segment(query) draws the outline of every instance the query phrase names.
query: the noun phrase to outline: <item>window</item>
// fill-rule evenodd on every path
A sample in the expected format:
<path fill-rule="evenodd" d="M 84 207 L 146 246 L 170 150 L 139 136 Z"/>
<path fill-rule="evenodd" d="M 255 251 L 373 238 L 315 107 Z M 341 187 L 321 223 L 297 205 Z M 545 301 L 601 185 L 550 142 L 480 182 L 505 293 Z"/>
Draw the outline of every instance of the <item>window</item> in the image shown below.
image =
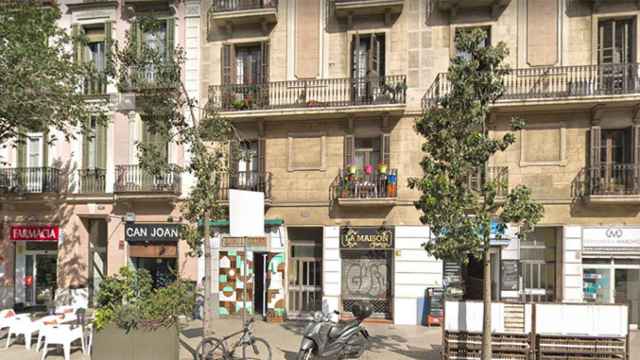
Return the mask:
<path fill-rule="evenodd" d="M 556 250 L 558 235 L 560 230 L 555 227 L 538 227 L 525 238 L 521 240 L 520 247 L 520 254 L 523 283 L 524 290 L 527 301 L 552 301 L 554 297 L 555 287 L 555 278 Z"/>
<path fill-rule="evenodd" d="M 352 53 L 352 77 L 358 79 L 363 79 L 372 76 L 378 76 L 383 77 L 385 74 L 385 33 L 378 33 L 376 34 L 369 34 L 363 35 L 357 34 L 353 36 Z"/>
<path fill-rule="evenodd" d="M 246 47 L 238 47 L 236 51 L 236 84 L 254 84 L 258 82 L 260 74 L 260 46 L 248 46 Z"/>
<path fill-rule="evenodd" d="M 145 29 L 142 36 L 143 41 L 146 47 L 152 50 L 157 51 L 159 55 L 164 57 L 166 55 L 167 39 L 167 22 L 161 22 L 152 28 Z"/>
<path fill-rule="evenodd" d="M 269 76 L 269 41 L 250 44 L 223 44 L 221 52 L 221 76 L 222 84 L 259 84 L 268 82 Z"/>
<path fill-rule="evenodd" d="M 599 21 L 598 44 L 598 60 L 599 64 L 610 64 L 629 63 L 633 62 L 635 52 L 634 41 L 635 36 L 633 19 L 609 19 Z"/>
<path fill-rule="evenodd" d="M 41 134 L 34 134 L 32 135 L 28 135 L 27 140 L 27 167 L 41 167 L 43 159 L 42 155 L 43 139 Z"/>
<path fill-rule="evenodd" d="M 87 42 L 84 48 L 83 60 L 86 62 L 92 62 L 96 70 L 100 72 L 104 71 L 106 62 L 105 45 L 105 34 L 104 27 L 101 23 L 98 27 L 84 27 L 84 33 L 87 39 Z"/>
<path fill-rule="evenodd" d="M 456 46 L 455 51 L 455 56 L 464 58 L 469 59 L 471 55 L 458 49 L 456 43 L 458 36 L 463 33 L 468 33 L 478 29 L 482 30 L 486 34 L 485 41 L 483 45 L 485 47 L 491 46 L 491 26 L 486 26 L 482 27 L 464 27 L 456 28 L 455 33 L 454 46 Z"/>
<path fill-rule="evenodd" d="M 169 144 L 166 138 L 162 133 L 156 132 L 151 131 L 147 125 L 143 124 L 142 143 L 146 145 L 153 146 L 154 151 L 158 152 L 160 157 L 165 161 L 168 162 L 168 146 Z"/>
<path fill-rule="evenodd" d="M 93 116 L 88 120 L 87 127 L 87 133 L 85 136 L 83 146 L 83 169 L 105 169 L 106 165 L 106 127 L 102 124 L 99 123 L 97 116 Z"/>
<path fill-rule="evenodd" d="M 368 138 L 355 138 L 355 157 L 354 161 L 356 166 L 361 169 L 366 165 L 371 165 L 375 167 L 380 161 L 380 154 L 381 150 L 380 143 L 380 137 L 372 137 Z"/>
<path fill-rule="evenodd" d="M 601 151 L 601 161 L 607 164 L 623 164 L 629 162 L 630 149 L 629 133 L 628 129 L 609 129 L 601 131 L 601 142 L 602 146 Z"/>

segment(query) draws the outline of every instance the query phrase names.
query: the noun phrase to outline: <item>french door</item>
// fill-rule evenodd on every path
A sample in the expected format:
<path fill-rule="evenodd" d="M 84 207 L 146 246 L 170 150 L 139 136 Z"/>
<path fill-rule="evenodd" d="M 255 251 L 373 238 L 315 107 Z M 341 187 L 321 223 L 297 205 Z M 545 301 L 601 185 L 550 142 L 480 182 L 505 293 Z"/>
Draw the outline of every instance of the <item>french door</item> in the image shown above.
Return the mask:
<path fill-rule="evenodd" d="M 39 305 L 45 305 L 54 298 L 56 287 L 57 289 L 57 253 L 53 254 L 46 252 L 27 252 L 25 259 L 25 303 L 30 306 Z"/>
<path fill-rule="evenodd" d="M 598 43 L 598 60 L 600 76 L 600 89 L 606 93 L 628 92 L 631 89 L 635 88 L 637 75 L 634 64 L 635 50 L 634 41 L 635 37 L 634 26 L 634 21 L 631 19 L 607 19 L 599 22 Z"/>

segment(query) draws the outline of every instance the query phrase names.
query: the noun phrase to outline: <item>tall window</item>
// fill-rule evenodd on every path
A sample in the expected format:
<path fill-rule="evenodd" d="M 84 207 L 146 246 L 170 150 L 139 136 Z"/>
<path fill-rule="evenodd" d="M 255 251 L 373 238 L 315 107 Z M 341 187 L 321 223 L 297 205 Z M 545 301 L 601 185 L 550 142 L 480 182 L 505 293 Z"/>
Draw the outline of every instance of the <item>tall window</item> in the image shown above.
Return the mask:
<path fill-rule="evenodd" d="M 628 63 L 632 62 L 635 54 L 635 38 L 634 23 L 633 19 L 608 19 L 599 22 L 598 45 L 599 64 L 611 64 Z"/>
<path fill-rule="evenodd" d="M 260 63 L 261 55 L 260 46 L 248 46 L 244 47 L 238 47 L 236 50 L 236 84 L 254 84 L 259 82 L 260 72 Z"/>
<path fill-rule="evenodd" d="M 87 122 L 87 132 L 85 135 L 83 146 L 83 169 L 106 169 L 106 127 L 98 122 L 98 118 L 96 116 L 92 116 Z"/>
<path fill-rule="evenodd" d="M 268 82 L 269 76 L 269 41 L 264 42 L 248 44 L 223 44 L 221 52 L 221 76 L 222 84 L 249 84 L 264 83 Z"/>
<path fill-rule="evenodd" d="M 101 72 L 105 70 L 106 59 L 105 52 L 105 35 L 104 26 L 101 24 L 96 27 L 85 27 L 84 32 L 87 39 L 87 42 L 85 46 L 83 56 L 85 61 L 92 63 L 97 71 Z"/>
<path fill-rule="evenodd" d="M 355 150 L 354 148 L 355 155 L 355 165 L 362 169 L 366 165 L 371 165 L 375 167 L 380 162 L 381 158 L 381 150 L 380 137 L 369 137 L 365 138 L 355 137 Z"/>
<path fill-rule="evenodd" d="M 521 240 L 520 247 L 521 267 L 525 296 L 528 301 L 550 301 L 554 300 L 555 284 L 556 248 L 560 229 L 555 227 L 538 227 L 525 238 Z"/>
<path fill-rule="evenodd" d="M 376 34 L 367 34 L 363 35 L 359 34 L 354 35 L 352 46 L 352 77 L 362 79 L 371 76 L 385 76 L 385 37 L 384 33 L 378 33 Z"/>

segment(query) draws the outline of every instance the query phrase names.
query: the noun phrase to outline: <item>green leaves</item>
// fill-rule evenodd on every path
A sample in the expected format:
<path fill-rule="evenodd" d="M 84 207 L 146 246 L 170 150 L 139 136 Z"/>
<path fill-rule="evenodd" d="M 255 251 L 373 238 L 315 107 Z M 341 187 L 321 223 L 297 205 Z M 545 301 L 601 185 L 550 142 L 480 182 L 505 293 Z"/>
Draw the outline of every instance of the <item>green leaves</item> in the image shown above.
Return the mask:
<path fill-rule="evenodd" d="M 423 177 L 409 179 L 409 187 L 421 191 L 421 196 L 414 206 L 422 212 L 421 222 L 430 225 L 434 238 L 424 245 L 426 250 L 437 258 L 466 262 L 470 254 L 480 258 L 489 245 L 491 221 L 498 218 L 505 222 L 518 224 L 527 229 L 531 228 L 542 218 L 543 208 L 534 202 L 525 186 L 519 186 L 506 195 L 507 187 L 505 175 L 486 166 L 493 155 L 508 148 L 516 139 L 514 134 L 508 133 L 497 139 L 490 136 L 487 126 L 487 121 L 490 111 L 489 106 L 502 96 L 505 88 L 501 77 L 509 70 L 502 64 L 509 51 L 502 43 L 493 48 L 484 46 L 485 32 L 478 30 L 471 32 L 459 32 L 456 41 L 457 48 L 466 55 L 452 58 L 447 77 L 450 82 L 450 92 L 425 112 L 424 116 L 416 121 L 415 130 L 426 139 L 421 148 L 425 154 L 420 164 L 423 169 Z M 517 119 L 512 122 L 513 129 L 521 129 L 524 125 L 523 120 Z"/>

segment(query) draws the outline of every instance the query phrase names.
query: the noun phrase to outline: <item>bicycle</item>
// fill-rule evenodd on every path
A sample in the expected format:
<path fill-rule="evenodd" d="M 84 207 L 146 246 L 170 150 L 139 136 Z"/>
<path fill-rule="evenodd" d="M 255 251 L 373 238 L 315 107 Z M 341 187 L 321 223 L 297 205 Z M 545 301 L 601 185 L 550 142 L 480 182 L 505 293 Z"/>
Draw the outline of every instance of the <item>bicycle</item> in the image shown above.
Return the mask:
<path fill-rule="evenodd" d="M 213 337 L 204 338 L 200 343 L 196 351 L 199 360 L 234 360 L 239 359 L 262 360 L 271 360 L 271 349 L 268 343 L 263 339 L 254 336 L 251 326 L 256 319 L 250 319 L 244 325 L 242 330 L 231 334 L 221 339 Z M 238 335 L 241 335 L 237 342 L 235 342 L 229 351 L 228 340 Z M 243 347 L 241 354 L 237 355 L 235 353 L 239 347 Z"/>

